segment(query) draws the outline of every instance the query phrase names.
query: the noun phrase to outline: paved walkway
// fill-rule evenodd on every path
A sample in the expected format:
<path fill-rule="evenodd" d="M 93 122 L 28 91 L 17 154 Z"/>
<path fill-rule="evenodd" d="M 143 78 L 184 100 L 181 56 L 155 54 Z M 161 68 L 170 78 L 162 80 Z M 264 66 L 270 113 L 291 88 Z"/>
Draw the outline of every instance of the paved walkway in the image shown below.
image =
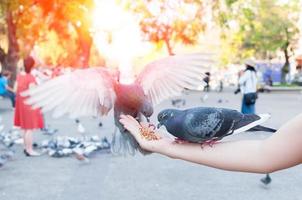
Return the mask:
<path fill-rule="evenodd" d="M 170 159 L 163 156 L 154 154 L 147 156 L 140 155 L 124 157 L 119 157 L 106 154 L 98 154 L 93 157 L 90 164 L 84 164 L 72 157 L 64 158 L 51 158 L 46 155 L 36 158 L 25 157 L 21 152 L 21 146 L 17 146 L 15 159 L 0 169 L 0 200 L 7 200 L 111 200 L 156 200 L 198 200 L 202 199 L 209 200 L 219 200 L 223 199 L 230 200 L 265 200 L 269 199 L 280 200 L 288 199 L 293 200 L 301 200 L 302 165 L 272 174 L 273 182 L 269 187 L 263 187 L 259 180 L 264 175 L 247 173 L 229 172 L 189 163 L 184 161 Z M 302 111 L 302 97 L 299 93 L 281 94 L 261 94 L 257 106 L 257 111 L 261 113 L 268 112 L 272 114 L 272 118 L 265 124 L 277 128 L 289 119 Z M 187 100 L 186 107 L 205 106 L 214 106 L 240 109 L 240 97 L 230 92 L 222 93 L 209 93 L 206 101 L 202 103 L 200 99 L 204 94 L 193 92 L 183 97 Z M 113 130 L 113 120 L 111 115 L 102 119 L 104 126 L 99 128 L 97 119 L 85 118 L 83 122 L 89 134 L 110 135 Z M 58 135 L 68 135 L 77 136 L 75 123 L 71 120 L 66 118 L 54 119 L 47 115 L 46 120 L 51 126 L 59 129 Z M 4 120 L 7 130 L 12 124 L 12 110 L 8 109 L 10 103 L 6 100 L 0 100 L 0 115 Z M 263 138 L 268 136 L 262 133 L 253 134 L 249 133 L 238 137 L 251 138 Z M 155 122 L 157 111 L 172 106 L 168 100 L 157 107 L 153 120 Z M 36 142 L 49 137 L 38 133 L 34 135 Z"/>

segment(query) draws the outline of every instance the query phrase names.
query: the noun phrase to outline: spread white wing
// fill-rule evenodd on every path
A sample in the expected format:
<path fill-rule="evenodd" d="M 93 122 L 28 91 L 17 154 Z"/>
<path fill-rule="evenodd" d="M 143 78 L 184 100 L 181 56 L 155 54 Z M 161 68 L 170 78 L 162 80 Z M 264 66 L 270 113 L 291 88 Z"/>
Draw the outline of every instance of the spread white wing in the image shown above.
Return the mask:
<path fill-rule="evenodd" d="M 215 63 L 210 59 L 210 55 L 198 54 L 190 54 L 188 55 L 176 55 L 161 59 L 150 63 L 146 65 L 144 69 L 139 75 L 136 80 L 142 87 L 146 95 L 148 95 L 151 99 L 153 104 L 155 105 L 166 99 L 180 94 L 184 88 L 191 89 L 195 89 L 199 86 L 204 83 L 203 79 L 206 71 L 210 71 L 210 67 Z"/>
<path fill-rule="evenodd" d="M 113 92 L 113 81 L 109 72 L 103 68 L 90 68 L 88 69 L 80 69 L 70 73 L 60 76 L 28 90 L 22 93 L 22 96 L 29 96 L 25 103 L 32 105 L 33 108 L 41 108 L 43 112 L 54 110 L 53 115 L 54 117 L 58 117 L 68 113 L 71 118 L 83 116 L 95 116 L 99 114 L 107 114 L 112 107 L 113 104 L 112 99 L 114 97 Z"/>

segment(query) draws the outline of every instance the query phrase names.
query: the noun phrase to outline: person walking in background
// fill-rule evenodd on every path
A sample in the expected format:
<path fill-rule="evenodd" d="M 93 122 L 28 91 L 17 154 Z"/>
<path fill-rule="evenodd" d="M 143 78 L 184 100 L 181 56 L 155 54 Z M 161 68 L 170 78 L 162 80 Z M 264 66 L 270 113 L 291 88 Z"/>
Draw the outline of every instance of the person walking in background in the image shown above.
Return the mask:
<path fill-rule="evenodd" d="M 206 84 L 204 88 L 205 93 L 206 92 L 209 92 L 210 90 L 210 76 L 211 76 L 210 72 L 206 72 L 205 74 L 206 76 L 203 80 Z"/>
<path fill-rule="evenodd" d="M 30 56 L 24 59 L 24 68 L 25 72 L 21 72 L 17 77 L 17 88 L 16 103 L 16 107 L 14 117 L 14 125 L 19 127 L 23 130 L 24 150 L 24 154 L 27 156 L 39 156 L 40 154 L 34 151 L 32 147 L 33 142 L 32 141 L 32 133 L 34 129 L 40 129 L 44 127 L 43 117 L 41 113 L 40 109 L 34 109 L 29 105 L 25 103 L 26 98 L 20 95 L 25 91 L 36 84 L 34 76 L 30 73 L 35 63 L 34 59 Z"/>
<path fill-rule="evenodd" d="M 11 76 L 11 72 L 7 71 L 4 71 L 3 74 L 0 74 L 0 96 L 6 97 L 10 99 L 13 109 L 15 106 L 15 94 L 13 88 L 8 85 L 8 82 Z"/>
<path fill-rule="evenodd" d="M 239 81 L 240 91 L 241 91 L 243 95 L 242 102 L 241 112 L 245 114 L 254 114 L 255 112 L 255 105 L 257 97 L 257 83 L 256 68 L 255 70 L 256 64 L 251 60 L 249 60 L 245 62 L 246 68 L 241 76 L 240 75 Z"/>

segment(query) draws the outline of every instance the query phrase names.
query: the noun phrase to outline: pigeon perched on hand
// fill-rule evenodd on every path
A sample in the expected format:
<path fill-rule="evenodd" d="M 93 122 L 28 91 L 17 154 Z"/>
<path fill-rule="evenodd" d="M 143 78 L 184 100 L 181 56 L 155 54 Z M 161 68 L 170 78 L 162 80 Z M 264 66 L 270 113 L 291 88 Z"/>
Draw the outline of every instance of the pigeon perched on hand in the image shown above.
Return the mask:
<path fill-rule="evenodd" d="M 130 115 L 140 120 L 142 115 L 148 118 L 153 114 L 153 106 L 168 98 L 179 95 L 184 88 L 192 89 L 197 87 L 201 84 L 204 77 L 203 72 L 208 71 L 210 66 L 213 62 L 201 54 L 191 54 L 189 55 L 176 55 L 161 59 L 147 64 L 143 70 L 131 84 L 124 78 L 123 74 L 120 74 L 121 79 L 118 80 L 104 67 L 84 69 L 77 70 L 71 73 L 60 76 L 43 84 L 24 92 L 22 96 L 29 96 L 27 103 L 33 105 L 34 108 L 41 107 L 43 112 L 53 110 L 54 117 L 58 117 L 64 114 L 69 114 L 69 116 L 75 118 L 83 116 L 89 116 L 104 115 L 108 113 L 114 105 L 114 114 L 115 124 L 118 128 L 121 134 L 118 136 L 114 134 L 112 142 L 113 151 L 134 154 L 136 149 L 142 151 L 132 135 L 126 131 L 119 121 L 120 115 L 123 114 Z"/>
<path fill-rule="evenodd" d="M 158 120 L 159 122 L 158 127 L 164 125 L 169 133 L 181 140 L 198 143 L 203 143 L 216 141 L 221 139 L 226 136 L 246 131 L 255 128 L 255 131 L 265 131 L 274 132 L 277 130 L 265 127 L 259 125 L 269 119 L 270 115 L 268 114 L 257 115 L 253 114 L 243 114 L 235 110 L 222 108 L 200 107 L 184 110 L 168 109 L 161 111 L 158 115 Z"/>

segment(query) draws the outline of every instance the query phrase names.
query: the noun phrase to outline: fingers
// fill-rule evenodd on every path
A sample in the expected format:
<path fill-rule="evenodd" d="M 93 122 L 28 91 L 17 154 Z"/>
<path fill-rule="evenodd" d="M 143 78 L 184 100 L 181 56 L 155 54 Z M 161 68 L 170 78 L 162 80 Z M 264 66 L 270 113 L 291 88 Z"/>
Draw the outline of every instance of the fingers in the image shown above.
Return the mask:
<path fill-rule="evenodd" d="M 129 115 L 121 115 L 120 118 L 126 121 L 128 122 L 126 123 L 131 123 L 131 124 L 140 126 L 136 119 Z"/>
<path fill-rule="evenodd" d="M 140 122 L 140 124 L 142 127 L 146 127 L 146 128 L 150 125 L 148 123 L 144 122 Z"/>
<path fill-rule="evenodd" d="M 158 134 L 156 132 L 154 133 L 157 137 L 157 140 L 149 140 L 142 136 L 142 134 L 140 128 L 143 127 L 144 127 L 150 130 L 155 130 L 151 128 L 149 123 L 142 123 L 140 124 L 136 119 L 129 115 L 121 115 L 119 120 L 122 125 L 134 136 L 136 140 L 143 149 L 154 152 L 156 147 L 159 144 L 158 141 L 163 138 Z"/>
<path fill-rule="evenodd" d="M 139 131 L 140 125 L 132 116 L 126 115 L 128 116 L 124 115 L 121 115 L 121 117 L 119 121 L 123 124 L 123 126 L 137 139 L 135 140 L 139 140 L 140 139 L 140 135 Z"/>

